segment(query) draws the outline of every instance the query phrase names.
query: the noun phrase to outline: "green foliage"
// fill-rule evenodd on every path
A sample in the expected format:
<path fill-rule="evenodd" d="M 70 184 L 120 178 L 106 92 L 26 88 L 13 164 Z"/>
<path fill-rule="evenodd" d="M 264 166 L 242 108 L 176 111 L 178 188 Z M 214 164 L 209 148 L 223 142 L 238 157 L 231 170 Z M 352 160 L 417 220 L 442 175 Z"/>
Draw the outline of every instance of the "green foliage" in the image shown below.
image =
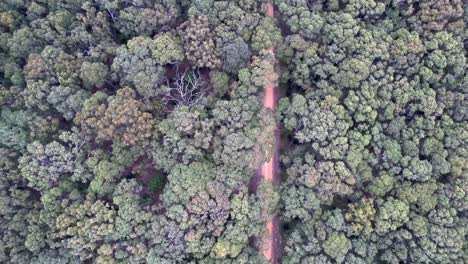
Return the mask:
<path fill-rule="evenodd" d="M 225 94 L 229 88 L 229 78 L 227 74 L 223 72 L 214 71 L 210 71 L 210 78 L 211 84 L 213 88 L 218 96 L 221 96 Z"/>
<path fill-rule="evenodd" d="M 455 179 L 463 174 L 465 154 L 458 140 L 466 137 L 460 128 L 466 128 L 466 117 L 459 110 L 457 101 L 466 96 L 466 57 L 462 47 L 466 22 L 461 19 L 460 1 L 445 2 L 431 1 L 420 3 L 409 1 L 387 3 L 383 1 L 299 1 L 279 0 L 274 2 L 280 13 L 281 26 L 287 25 L 283 42 L 279 45 L 278 54 L 282 67 L 288 67 L 281 79 L 288 96 L 279 100 L 277 117 L 286 130 L 285 139 L 289 144 L 283 152 L 284 166 L 287 170 L 282 189 L 282 207 L 286 228 L 286 263 L 326 263 L 331 262 L 358 263 L 430 263 L 465 263 L 458 239 L 465 226 L 456 220 L 462 210 L 455 213 L 448 208 L 460 208 L 460 196 L 447 195 L 460 183 Z M 352 241 L 342 255 L 327 248 L 331 244 L 324 235 L 339 231 L 345 239 Z M 328 224 L 321 222 L 337 208 L 347 208 L 345 224 L 330 226 L 332 230 L 318 231 Z M 437 242 L 448 233 L 453 234 L 450 245 Z M 438 235 L 431 236 L 430 228 L 434 228 Z M 439 246 L 447 250 L 450 254 L 441 253 Z M 434 221 L 444 228 L 431 226 Z M 324 249 L 316 249 L 318 244 Z"/>
<path fill-rule="evenodd" d="M 71 120 L 76 112 L 80 110 L 85 99 L 89 97 L 89 92 L 81 88 L 81 79 L 83 79 L 83 86 L 90 86 L 89 80 L 84 77 L 82 72 L 80 77 L 80 69 L 88 67 L 85 62 L 81 67 L 82 60 L 81 58 L 65 52 L 60 48 L 56 48 L 51 46 L 46 46 L 40 54 L 32 53 L 29 57 L 25 69 L 26 88 L 22 93 L 26 106 L 31 109 L 38 109 L 42 111 L 46 111 L 52 108 L 62 114 L 65 119 Z M 95 73 L 96 67 L 86 71 L 93 71 L 94 74 L 100 75 L 100 73 Z"/>
<path fill-rule="evenodd" d="M 36 140 L 27 146 L 27 154 L 20 159 L 20 167 L 22 176 L 29 181 L 29 186 L 41 191 L 48 189 L 54 186 L 59 182 L 61 178 L 66 177 L 66 175 L 72 173 L 74 169 L 72 161 L 73 157 L 71 153 L 67 153 L 65 147 L 54 141 L 44 146 Z"/>
<path fill-rule="evenodd" d="M 183 50 L 181 46 L 181 42 L 179 38 L 173 34 L 169 33 L 161 33 L 163 34 L 156 35 L 151 46 L 152 55 L 158 64 L 173 64 L 181 61 L 184 59 Z"/>
<path fill-rule="evenodd" d="M 393 189 L 395 180 L 393 177 L 387 174 L 384 174 L 379 177 L 376 177 L 373 182 L 368 188 L 370 192 L 378 197 L 382 197 L 386 194 Z"/>
<path fill-rule="evenodd" d="M 265 212 L 271 214 L 275 211 L 280 198 L 278 193 L 275 189 L 274 185 L 270 182 L 262 181 L 259 186 L 257 190 L 257 194 L 259 197 L 260 204 L 258 205 L 264 213 Z"/>
<path fill-rule="evenodd" d="M 0 117 L 0 146 L 5 147 L 19 151 L 23 151 L 28 143 L 29 139 L 28 123 L 31 121 L 31 116 L 29 112 L 23 111 L 11 111 L 7 109 L 2 110 Z"/>
<path fill-rule="evenodd" d="M 65 248 L 69 248 L 71 254 L 79 257 L 81 261 L 92 258 L 97 256 L 97 253 L 109 245 L 109 239 L 115 231 L 115 225 L 114 221 L 116 213 L 115 209 L 101 201 L 86 200 L 81 203 L 75 203 L 69 206 L 57 219 L 58 238 L 64 239 L 65 244 Z"/>
<path fill-rule="evenodd" d="M 351 242 L 344 234 L 340 233 L 332 233 L 323 244 L 324 250 L 324 252 L 331 256 L 338 263 L 343 263 L 345 257 L 348 251 L 352 248 L 351 243 Z"/>
<path fill-rule="evenodd" d="M 296 187 L 290 186 L 288 181 L 284 186 L 286 186 L 282 192 L 281 191 L 282 196 L 281 200 L 283 201 L 285 210 L 283 216 L 287 219 L 291 218 L 292 219 L 297 218 L 303 220 L 311 218 L 314 212 L 320 208 L 320 200 L 316 196 L 315 192 L 310 192 L 306 187 L 302 186 Z"/>
<path fill-rule="evenodd" d="M 276 73 L 273 65 L 275 61 L 274 57 L 270 54 L 261 52 L 260 56 L 254 56 L 251 65 L 251 75 L 250 77 L 252 84 L 258 87 L 265 87 L 267 84 L 276 82 L 278 78 L 278 74 Z"/>
<path fill-rule="evenodd" d="M 216 36 L 216 40 L 218 48 L 222 49 L 240 37 L 246 42 L 250 42 L 255 29 L 260 22 L 263 16 L 264 9 L 262 6 L 262 1 L 254 1 L 250 0 L 244 1 L 215 1 L 210 0 L 206 1 L 191 1 L 188 12 L 190 17 L 203 16 L 207 16 L 211 27 Z"/>
<path fill-rule="evenodd" d="M 118 80 L 123 84 L 135 87 L 139 94 L 147 98 L 161 94 L 162 91 L 158 90 L 159 85 L 162 83 L 163 79 L 164 70 L 160 63 L 162 59 L 158 53 L 154 54 L 152 51 L 158 43 L 154 40 L 148 37 L 139 36 L 129 40 L 126 45 L 119 47 L 116 51 L 116 56 L 114 59 L 111 67 L 114 80 Z"/>
<path fill-rule="evenodd" d="M 85 102 L 82 111 L 78 113 L 75 119 L 75 123 L 79 124 L 85 132 L 91 135 L 96 135 L 96 141 L 107 141 L 111 140 L 128 145 L 133 145 L 139 142 L 144 141 L 152 137 L 154 126 L 154 121 L 151 113 L 146 112 L 144 104 L 140 101 L 136 99 L 135 91 L 127 87 L 118 90 L 116 95 L 109 97 L 105 94 L 100 92 L 95 93 L 92 97 Z"/>
<path fill-rule="evenodd" d="M 407 204 L 399 200 L 393 199 L 395 198 L 390 197 L 382 204 L 379 210 L 377 217 L 376 224 L 377 232 L 382 233 L 388 232 L 390 230 L 395 230 L 400 227 L 408 221 L 409 207 Z"/>
<path fill-rule="evenodd" d="M 14 58 L 27 58 L 29 54 L 34 52 L 38 50 L 41 46 L 41 42 L 36 38 L 35 38 L 31 28 L 27 26 L 15 31 L 12 36 L 8 41 L 9 53 Z"/>
<path fill-rule="evenodd" d="M 161 191 L 164 187 L 164 177 L 160 175 L 156 175 L 158 176 L 155 176 L 150 180 L 148 184 L 148 188 L 153 192 Z"/>
<path fill-rule="evenodd" d="M 351 204 L 349 207 L 349 213 L 346 214 L 345 217 L 347 221 L 352 222 L 353 231 L 362 232 L 369 235 L 372 231 L 372 224 L 375 218 L 376 211 L 374 207 L 374 203 L 373 199 L 368 199 L 364 198 L 357 204 Z"/>
<path fill-rule="evenodd" d="M 237 74 L 238 70 L 246 66 L 248 61 L 251 56 L 251 52 L 248 45 L 240 38 L 237 38 L 234 42 L 227 45 L 223 48 L 223 70 L 229 73 Z"/>
<path fill-rule="evenodd" d="M 466 263 L 468 158 L 466 28 L 468 21 L 466 0 L 387 1 L 367 0 L 274 0 L 274 17 L 265 14 L 268 1 L 170 0 L 2 0 L 0 10 L 0 263 L 166 263 L 240 263 L 268 263 L 261 251 L 268 220 L 276 213 L 281 224 L 282 263 Z M 272 161 L 280 177 L 280 185 L 257 180 L 261 163 Z M 274 84 L 275 109 L 261 107 L 266 85 Z"/>
<path fill-rule="evenodd" d="M 219 67 L 221 63 L 218 49 L 217 49 L 213 34 L 210 30 L 207 16 L 192 17 L 178 28 L 179 34 L 184 43 L 185 55 L 190 62 L 197 67 L 202 67 L 215 68 Z"/>
<path fill-rule="evenodd" d="M 410 205 L 414 206 L 414 210 L 420 212 L 424 214 L 435 208 L 438 202 L 437 199 L 438 199 L 435 193 L 438 189 L 438 185 L 434 183 L 410 184 L 409 182 L 405 182 L 398 190 L 397 195 L 400 199 Z"/>
<path fill-rule="evenodd" d="M 84 62 L 81 67 L 80 72 L 80 77 L 83 81 L 84 85 L 91 87 L 102 87 L 107 80 L 108 70 L 107 66 L 104 64 L 100 62 L 92 63 L 88 62 Z"/>
<path fill-rule="evenodd" d="M 219 240 L 213 247 L 212 252 L 214 256 L 214 258 L 221 259 L 226 258 L 226 256 L 233 258 L 237 257 L 241 251 L 242 248 L 240 246 L 233 244 L 228 241 Z"/>
<path fill-rule="evenodd" d="M 259 52 L 260 50 L 267 49 L 271 47 L 276 47 L 280 42 L 282 38 L 281 36 L 281 32 L 276 25 L 276 21 L 272 18 L 268 17 L 265 17 L 256 28 L 253 36 L 252 37 L 252 47 L 254 51 Z"/>
<path fill-rule="evenodd" d="M 108 9 L 116 23 L 116 27 L 125 37 L 142 36 L 152 36 L 159 31 L 170 29 L 172 25 L 178 17 L 180 12 L 179 7 L 176 3 L 176 1 L 143 1 L 128 3 L 120 1 L 106 1 L 106 8 Z"/>

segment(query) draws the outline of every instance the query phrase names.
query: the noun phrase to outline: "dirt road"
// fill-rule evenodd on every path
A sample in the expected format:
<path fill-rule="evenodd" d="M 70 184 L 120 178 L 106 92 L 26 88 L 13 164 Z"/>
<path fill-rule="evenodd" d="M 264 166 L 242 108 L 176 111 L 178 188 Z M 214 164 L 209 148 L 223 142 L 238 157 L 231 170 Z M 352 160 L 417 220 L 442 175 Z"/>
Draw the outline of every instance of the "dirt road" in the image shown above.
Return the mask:
<path fill-rule="evenodd" d="M 280 239 L 278 219 L 274 214 L 271 219 L 267 224 L 268 233 L 264 239 L 265 250 L 261 253 L 273 264 L 280 263 Z M 279 184 L 279 178 L 277 174 L 278 166 L 278 155 L 279 133 L 276 128 L 275 133 L 275 147 L 273 157 L 262 165 L 261 170 L 261 175 L 266 181 L 270 181 L 275 184 Z M 277 100 L 276 95 L 277 84 L 270 81 L 264 89 L 264 96 L 263 107 L 269 110 L 274 111 L 276 107 Z M 274 7 L 271 2 L 267 4 L 266 16 L 273 17 L 274 15 Z M 274 55 L 275 54 L 273 46 L 267 51 Z"/>

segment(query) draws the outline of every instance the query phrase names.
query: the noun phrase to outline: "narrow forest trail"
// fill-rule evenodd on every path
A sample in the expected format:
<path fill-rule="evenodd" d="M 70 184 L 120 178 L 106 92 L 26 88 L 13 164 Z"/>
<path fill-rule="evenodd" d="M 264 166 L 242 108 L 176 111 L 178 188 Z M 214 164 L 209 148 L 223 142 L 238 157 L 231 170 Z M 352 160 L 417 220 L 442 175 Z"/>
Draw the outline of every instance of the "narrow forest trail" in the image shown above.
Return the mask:
<path fill-rule="evenodd" d="M 278 226 L 278 218 L 276 215 L 272 215 L 270 220 L 267 224 L 268 233 L 263 239 L 263 241 L 265 248 L 262 253 L 269 262 L 275 264 L 280 262 L 280 236 Z M 274 151 L 271 159 L 263 163 L 261 170 L 261 174 L 265 181 L 269 181 L 276 185 L 279 184 L 278 169 L 278 155 L 279 135 L 278 126 L 275 130 L 275 134 Z M 264 96 L 263 107 L 268 110 L 275 111 L 277 102 L 276 94 L 277 84 L 278 83 L 270 81 L 264 89 Z M 268 2 L 266 10 L 266 16 L 270 17 L 274 17 L 274 6 L 272 2 Z M 274 56 L 275 56 L 275 52 L 273 46 L 266 50 Z"/>

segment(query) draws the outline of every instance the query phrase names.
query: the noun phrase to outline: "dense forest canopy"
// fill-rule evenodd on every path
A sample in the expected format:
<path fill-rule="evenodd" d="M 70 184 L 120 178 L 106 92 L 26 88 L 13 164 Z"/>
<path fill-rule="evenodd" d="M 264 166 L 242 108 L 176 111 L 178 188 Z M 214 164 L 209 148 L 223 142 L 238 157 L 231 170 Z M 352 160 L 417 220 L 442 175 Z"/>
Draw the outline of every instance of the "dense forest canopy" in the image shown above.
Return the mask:
<path fill-rule="evenodd" d="M 226 264 L 269 263 L 262 254 L 264 233 L 273 214 L 279 216 L 282 241 L 281 263 L 353 263 L 451 263 L 468 263 L 468 66 L 468 5 L 462 0 L 274 0 L 274 17 L 265 15 L 268 0 L 1 0 L 0 11 L 0 263 L 147 263 L 151 264 L 194 263 Z M 279 163 L 280 184 L 254 179 L 262 163 L 271 160 L 275 147 L 280 149 Z M 278 104 L 274 112 L 262 107 L 265 85 L 277 83 Z M 273 135 L 280 130 L 280 142 Z"/>

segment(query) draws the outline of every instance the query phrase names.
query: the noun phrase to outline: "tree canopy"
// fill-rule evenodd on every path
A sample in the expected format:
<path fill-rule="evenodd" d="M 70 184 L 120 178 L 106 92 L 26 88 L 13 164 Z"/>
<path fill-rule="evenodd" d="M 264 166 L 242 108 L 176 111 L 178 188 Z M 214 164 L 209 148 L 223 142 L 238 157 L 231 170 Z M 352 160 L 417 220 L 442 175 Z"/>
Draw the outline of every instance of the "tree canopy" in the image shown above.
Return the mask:
<path fill-rule="evenodd" d="M 282 239 L 279 251 L 282 263 L 441 263 L 468 264 L 468 99 L 467 41 L 468 5 L 463 0 L 256 0 L 223 1 L 219 0 L 4 0 L 0 2 L 0 242 L 0 263 L 110 263 L 154 264 L 167 263 L 236 264 L 269 263 L 262 253 L 268 222 L 277 216 Z M 260 166 L 268 161 L 278 172 L 278 183 L 262 179 Z M 272 110 L 261 106 L 270 88 L 276 101 Z M 274 16 L 265 13 L 267 4 L 274 4 Z"/>

